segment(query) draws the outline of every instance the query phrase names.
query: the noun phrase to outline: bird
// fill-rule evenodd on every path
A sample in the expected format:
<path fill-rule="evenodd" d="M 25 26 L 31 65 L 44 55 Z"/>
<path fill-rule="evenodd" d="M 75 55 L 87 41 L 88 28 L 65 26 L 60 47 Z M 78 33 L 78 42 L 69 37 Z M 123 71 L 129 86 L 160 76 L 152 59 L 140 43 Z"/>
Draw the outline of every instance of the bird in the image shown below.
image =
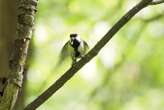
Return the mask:
<path fill-rule="evenodd" d="M 89 46 L 86 41 L 82 40 L 77 33 L 71 33 L 70 36 L 70 40 L 65 43 L 61 51 L 61 53 L 60 57 L 61 61 L 60 61 L 61 63 L 63 59 L 64 61 L 67 57 L 71 57 L 72 61 L 72 67 L 78 60 L 78 59 L 82 58 L 86 54 L 89 49 Z"/>

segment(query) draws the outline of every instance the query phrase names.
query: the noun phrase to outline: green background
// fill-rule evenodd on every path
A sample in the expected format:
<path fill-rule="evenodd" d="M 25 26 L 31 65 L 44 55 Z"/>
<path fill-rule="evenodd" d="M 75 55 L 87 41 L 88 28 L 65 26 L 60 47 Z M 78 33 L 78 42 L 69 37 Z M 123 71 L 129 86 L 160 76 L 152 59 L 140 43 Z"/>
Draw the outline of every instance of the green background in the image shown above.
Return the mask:
<path fill-rule="evenodd" d="M 37 109 L 40 110 L 164 110 L 164 20 L 162 15 L 164 11 L 163 3 L 162 5 L 150 6 L 144 9 L 140 12 L 127 24 L 122 28 L 100 52 L 94 59 L 87 64 L 53 96 Z M 59 59 L 60 51 L 65 42 L 69 41 L 69 33 L 78 33 L 82 39 L 88 42 L 91 49 L 106 33 L 122 16 L 138 2 L 138 0 L 39 0 L 34 32 L 33 39 L 33 49 L 28 52 L 32 52 L 32 58 L 30 62 L 30 67 L 28 71 L 26 91 L 26 104 L 30 103 L 34 99 L 45 90 L 71 66 L 70 58 L 63 62 L 62 65 L 56 68 L 56 64 Z M 150 18 L 157 17 L 154 19 Z"/>

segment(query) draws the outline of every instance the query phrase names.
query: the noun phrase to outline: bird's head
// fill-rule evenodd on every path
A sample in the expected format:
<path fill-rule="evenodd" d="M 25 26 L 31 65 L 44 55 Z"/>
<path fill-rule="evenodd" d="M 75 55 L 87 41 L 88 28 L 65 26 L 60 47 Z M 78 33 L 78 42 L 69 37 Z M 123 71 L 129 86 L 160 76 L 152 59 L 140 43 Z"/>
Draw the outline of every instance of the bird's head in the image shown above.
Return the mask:
<path fill-rule="evenodd" d="M 72 33 L 71 35 L 70 33 L 70 38 L 73 39 L 74 39 L 79 35 L 76 33 Z"/>
<path fill-rule="evenodd" d="M 73 40 L 74 42 L 75 40 L 80 42 L 81 41 L 79 35 L 77 33 L 74 33 L 70 34 L 70 40 L 71 44 L 73 44 Z"/>

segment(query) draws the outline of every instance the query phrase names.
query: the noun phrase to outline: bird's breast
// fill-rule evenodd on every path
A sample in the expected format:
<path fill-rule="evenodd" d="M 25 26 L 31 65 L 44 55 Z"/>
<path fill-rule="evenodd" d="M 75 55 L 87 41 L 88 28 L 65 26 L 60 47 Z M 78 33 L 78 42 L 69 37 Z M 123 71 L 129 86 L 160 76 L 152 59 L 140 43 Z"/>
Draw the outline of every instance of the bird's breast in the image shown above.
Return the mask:
<path fill-rule="evenodd" d="M 75 39 L 74 41 L 73 39 L 72 47 L 76 50 L 77 50 L 80 44 L 80 42 Z"/>

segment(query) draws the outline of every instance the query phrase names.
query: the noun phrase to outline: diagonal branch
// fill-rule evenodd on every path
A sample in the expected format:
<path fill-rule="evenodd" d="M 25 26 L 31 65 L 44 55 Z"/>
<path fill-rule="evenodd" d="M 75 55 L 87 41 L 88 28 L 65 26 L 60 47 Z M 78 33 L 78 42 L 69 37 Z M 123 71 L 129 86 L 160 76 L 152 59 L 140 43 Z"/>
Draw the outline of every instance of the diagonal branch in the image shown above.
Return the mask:
<path fill-rule="evenodd" d="M 139 27 L 141 27 L 139 31 L 135 32 L 134 37 L 130 40 L 128 44 L 125 48 L 122 55 L 121 56 L 121 60 L 115 64 L 115 66 L 109 70 L 108 69 L 108 73 L 104 76 L 104 79 L 102 83 L 97 87 L 96 87 L 91 91 L 90 96 L 88 101 L 92 100 L 101 90 L 103 88 L 106 86 L 107 86 L 108 82 L 109 82 L 111 77 L 113 77 L 110 75 L 113 75 L 124 63 L 124 61 L 125 63 L 127 59 L 129 54 L 132 52 L 136 44 L 140 38 L 142 33 L 144 32 L 147 27 L 148 23 L 164 18 L 164 15 L 163 14 L 159 14 L 155 16 L 148 19 L 137 19 L 140 20 L 142 22 L 141 26 Z"/>
<path fill-rule="evenodd" d="M 70 79 L 75 75 L 77 71 L 78 71 L 87 63 L 96 56 L 99 52 L 109 41 L 125 24 L 141 10 L 149 5 L 152 1 L 153 0 L 143 0 L 140 2 L 129 11 L 113 26 L 99 42 L 90 50 L 86 56 L 79 61 L 72 67 L 65 72 L 61 77 L 45 91 L 32 102 L 28 105 L 26 106 L 24 110 L 34 110 L 40 106 L 42 104 L 56 92 Z"/>

